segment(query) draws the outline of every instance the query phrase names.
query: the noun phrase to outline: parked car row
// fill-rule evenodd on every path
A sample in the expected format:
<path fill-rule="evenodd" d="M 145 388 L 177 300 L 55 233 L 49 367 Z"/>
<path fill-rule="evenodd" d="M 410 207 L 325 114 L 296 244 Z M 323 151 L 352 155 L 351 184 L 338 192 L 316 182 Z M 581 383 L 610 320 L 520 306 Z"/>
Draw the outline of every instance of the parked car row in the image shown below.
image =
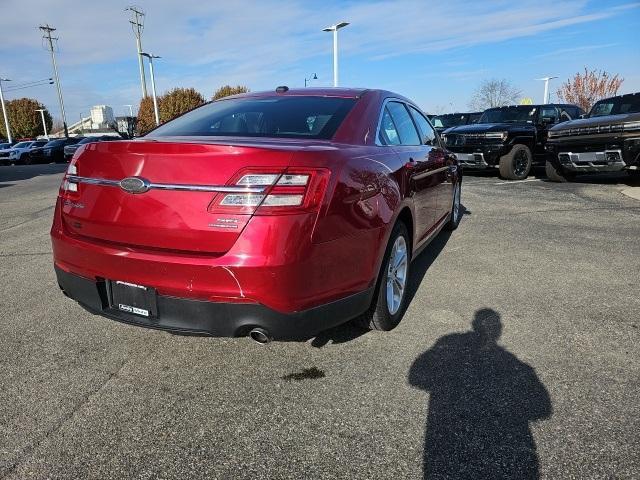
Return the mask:
<path fill-rule="evenodd" d="M 521 105 L 492 108 L 485 111 L 476 124 L 453 127 L 444 131 L 443 139 L 447 148 L 454 152 L 463 167 L 477 170 L 498 169 L 501 177 L 510 180 L 522 180 L 528 176 L 533 166 L 544 166 L 547 159 L 546 141 L 549 129 L 556 124 L 577 118 L 584 113 L 578 106 L 565 104 L 545 104 L 543 105 Z"/>
<path fill-rule="evenodd" d="M 44 163 L 62 163 L 71 159 L 76 149 L 82 144 L 117 140 L 121 140 L 121 137 L 105 135 L 106 136 L 77 137 L 59 138 L 48 141 L 44 140 L 28 141 L 19 142 L 12 145 L 7 143 L 5 148 L 0 143 L 0 164 L 8 165 L 21 164 Z"/>
<path fill-rule="evenodd" d="M 640 175 L 640 92 L 601 100 L 595 104 L 588 115 L 577 106 L 568 104 L 522 105 L 493 108 L 484 111 L 477 123 L 467 123 L 445 129 L 441 136 L 447 148 L 455 153 L 462 167 L 473 170 L 498 170 L 501 177 L 510 180 L 521 180 L 526 178 L 534 166 L 544 166 L 548 177 L 552 181 L 569 181 L 579 174 L 627 170 L 632 175 Z"/>

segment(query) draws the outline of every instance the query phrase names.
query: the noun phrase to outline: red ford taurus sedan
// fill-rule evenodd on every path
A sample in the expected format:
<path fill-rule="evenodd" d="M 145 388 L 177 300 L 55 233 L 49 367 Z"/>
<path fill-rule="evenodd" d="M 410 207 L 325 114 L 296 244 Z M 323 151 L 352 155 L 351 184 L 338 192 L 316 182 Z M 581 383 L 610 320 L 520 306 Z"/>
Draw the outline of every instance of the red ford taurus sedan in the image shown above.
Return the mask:
<path fill-rule="evenodd" d="M 91 143 L 77 149 L 60 188 L 51 232 L 57 278 L 63 292 L 94 313 L 143 326 L 224 336 L 249 336 L 258 341 L 309 338 L 320 331 L 355 318 L 374 329 L 389 330 L 397 326 L 404 312 L 410 262 L 442 228 L 455 229 L 460 219 L 461 171 L 454 156 L 445 149 L 424 114 L 408 99 L 388 91 L 338 88 L 293 90 L 281 86 L 275 91 L 240 95 L 209 103 L 155 129 L 143 138 L 131 141 Z"/>

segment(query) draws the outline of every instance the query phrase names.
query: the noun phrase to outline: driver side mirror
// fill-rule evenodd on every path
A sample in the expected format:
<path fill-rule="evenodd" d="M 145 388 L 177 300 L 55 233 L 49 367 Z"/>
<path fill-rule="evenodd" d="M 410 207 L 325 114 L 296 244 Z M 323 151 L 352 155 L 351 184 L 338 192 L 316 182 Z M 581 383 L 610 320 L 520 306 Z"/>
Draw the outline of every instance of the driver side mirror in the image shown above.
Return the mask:
<path fill-rule="evenodd" d="M 543 125 L 547 125 L 555 123 L 555 117 L 542 117 L 541 122 Z"/>

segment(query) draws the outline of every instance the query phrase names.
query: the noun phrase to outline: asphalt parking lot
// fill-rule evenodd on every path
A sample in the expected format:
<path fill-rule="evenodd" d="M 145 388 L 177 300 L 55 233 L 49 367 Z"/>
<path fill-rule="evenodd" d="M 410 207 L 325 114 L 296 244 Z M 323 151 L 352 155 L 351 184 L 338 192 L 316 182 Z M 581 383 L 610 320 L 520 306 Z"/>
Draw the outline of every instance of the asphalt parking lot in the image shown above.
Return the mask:
<path fill-rule="evenodd" d="M 440 235 L 412 267 L 412 300 L 401 326 L 389 333 L 364 333 L 346 325 L 304 343 L 272 343 L 263 347 L 249 340 L 182 336 L 125 325 L 89 314 L 58 291 L 53 270 L 48 232 L 56 194 L 65 165 L 0 166 L 0 479 L 49 478 L 383 479 L 452 478 L 638 478 L 640 474 L 640 317 L 640 202 L 620 193 L 630 185 L 625 175 L 555 185 L 535 177 L 523 182 L 504 182 L 493 176 L 466 176 L 462 192 L 466 213 L 457 232 Z M 473 330 L 474 317 L 493 327 L 488 331 Z"/>

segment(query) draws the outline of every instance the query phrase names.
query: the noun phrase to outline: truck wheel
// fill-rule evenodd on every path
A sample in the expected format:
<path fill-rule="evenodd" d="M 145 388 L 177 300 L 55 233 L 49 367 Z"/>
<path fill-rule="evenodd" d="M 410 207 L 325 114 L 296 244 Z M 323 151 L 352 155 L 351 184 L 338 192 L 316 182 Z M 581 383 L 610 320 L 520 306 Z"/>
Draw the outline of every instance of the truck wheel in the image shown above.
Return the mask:
<path fill-rule="evenodd" d="M 501 177 L 508 180 L 522 180 L 527 178 L 532 166 L 532 154 L 527 146 L 519 144 L 518 145 L 514 145 L 510 152 L 500 158 L 499 165 L 499 172 Z"/>
<path fill-rule="evenodd" d="M 556 167 L 551 161 L 546 161 L 545 168 L 546 175 L 549 180 L 555 182 L 560 182 L 564 183 L 573 180 L 575 177 L 575 173 L 566 171 L 560 167 Z"/>
<path fill-rule="evenodd" d="M 355 320 L 358 325 L 371 330 L 389 331 L 396 327 L 400 322 L 405 310 L 407 293 L 410 256 L 410 247 L 409 234 L 407 228 L 403 222 L 398 222 L 394 227 L 385 252 L 373 302 L 369 310 Z"/>

